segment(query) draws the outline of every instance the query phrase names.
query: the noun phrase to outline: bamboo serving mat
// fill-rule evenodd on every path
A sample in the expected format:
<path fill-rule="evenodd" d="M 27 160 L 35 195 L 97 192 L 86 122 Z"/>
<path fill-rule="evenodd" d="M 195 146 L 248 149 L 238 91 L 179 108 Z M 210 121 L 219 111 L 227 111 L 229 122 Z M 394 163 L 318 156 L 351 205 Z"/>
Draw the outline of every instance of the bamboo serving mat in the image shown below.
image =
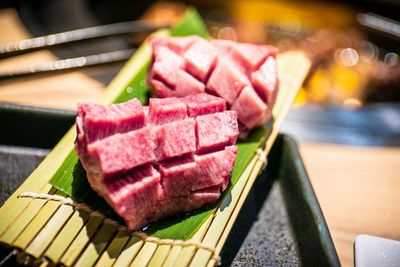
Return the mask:
<path fill-rule="evenodd" d="M 278 133 L 280 127 L 308 71 L 310 64 L 309 60 L 300 52 L 288 52 L 278 55 L 278 72 L 280 80 L 280 89 L 273 112 L 273 124 L 264 147 L 258 150 L 232 190 L 231 195 L 224 200 L 221 205 L 224 209 L 218 209 L 213 216 L 209 217 L 192 238 L 186 241 L 157 239 L 136 232 L 131 233 L 122 226 L 98 212 L 90 209 L 85 205 L 74 202 L 63 193 L 54 189 L 48 182 L 51 176 L 48 175 L 47 170 L 64 159 L 69 151 L 67 148 L 75 137 L 75 130 L 71 129 L 39 167 L 9 199 L 0 210 L 0 242 L 8 246 L 15 248 L 19 258 L 26 262 L 34 262 L 42 264 L 57 263 L 68 266 L 72 265 L 79 266 L 140 266 L 144 265 L 155 266 L 212 266 L 217 264 L 219 254 L 248 193 L 253 183 L 266 161 L 266 155 L 269 151 Z M 121 81 L 117 79 L 110 86 Z"/>

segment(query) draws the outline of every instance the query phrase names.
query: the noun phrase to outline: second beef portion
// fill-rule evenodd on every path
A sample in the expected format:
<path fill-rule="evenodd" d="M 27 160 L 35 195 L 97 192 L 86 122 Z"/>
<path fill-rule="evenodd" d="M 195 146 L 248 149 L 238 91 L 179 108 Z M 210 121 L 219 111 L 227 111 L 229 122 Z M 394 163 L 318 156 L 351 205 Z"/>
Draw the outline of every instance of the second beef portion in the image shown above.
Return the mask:
<path fill-rule="evenodd" d="M 273 106 L 274 106 L 278 89 L 278 84 L 276 60 L 276 48 L 266 45 L 259 45 L 221 40 L 214 40 L 208 41 L 197 36 L 187 37 L 162 37 L 150 39 L 150 43 L 153 49 L 153 63 L 150 70 L 149 80 L 157 97 L 180 97 L 203 92 L 219 96 L 225 99 L 229 108 L 237 112 L 238 119 L 244 128 L 251 129 L 266 123 L 271 116 Z"/>
<path fill-rule="evenodd" d="M 232 111 L 225 111 L 225 100 L 205 93 L 181 98 L 150 99 L 148 107 L 143 107 L 136 99 L 124 103 L 107 106 L 86 103 L 79 105 L 76 121 L 77 130 L 76 149 L 91 185 L 113 208 L 126 222 L 130 229 L 137 229 L 152 221 L 174 214 L 191 210 L 216 201 L 229 182 L 238 150 L 234 145 L 239 134 L 236 113 Z"/>

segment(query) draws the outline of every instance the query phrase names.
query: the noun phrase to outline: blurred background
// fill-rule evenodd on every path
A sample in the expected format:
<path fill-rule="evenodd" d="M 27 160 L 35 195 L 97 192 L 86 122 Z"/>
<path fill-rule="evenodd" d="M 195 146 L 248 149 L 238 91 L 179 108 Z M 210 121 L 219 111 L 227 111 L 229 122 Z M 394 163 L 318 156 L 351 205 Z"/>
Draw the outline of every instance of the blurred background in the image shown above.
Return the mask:
<path fill-rule="evenodd" d="M 194 1 L 50 0 L 32 0 L 26 1 L 2 0 L 0 7 L 0 51 L 7 51 L 7 44 L 29 38 L 88 27 L 148 18 L 155 27 L 177 22 L 187 6 L 195 6 L 204 19 L 212 37 L 245 42 L 274 44 L 283 52 L 289 50 L 302 50 L 312 59 L 312 68 L 281 131 L 290 134 L 298 140 L 301 152 L 311 180 L 331 231 L 336 248 L 343 265 L 350 267 L 353 263 L 353 244 L 355 236 L 360 233 L 368 233 L 400 240 L 399 217 L 400 175 L 398 171 L 400 150 L 400 2 L 395 0 L 319 1 L 203 0 Z M 108 37 L 74 42 L 18 56 L 0 59 L 0 111 L 33 107 L 43 107 L 57 110 L 66 116 L 65 120 L 71 124 L 77 102 L 97 100 L 127 59 L 146 36 L 148 32 L 138 33 L 125 28 Z M 39 74 L 29 73 L 44 67 L 44 71 Z M 94 62 L 88 67 L 78 62 Z M 61 66 L 61 71 L 46 64 Z M 63 132 L 58 132 L 55 141 L 62 136 Z M 54 63 L 61 59 L 73 60 Z"/>

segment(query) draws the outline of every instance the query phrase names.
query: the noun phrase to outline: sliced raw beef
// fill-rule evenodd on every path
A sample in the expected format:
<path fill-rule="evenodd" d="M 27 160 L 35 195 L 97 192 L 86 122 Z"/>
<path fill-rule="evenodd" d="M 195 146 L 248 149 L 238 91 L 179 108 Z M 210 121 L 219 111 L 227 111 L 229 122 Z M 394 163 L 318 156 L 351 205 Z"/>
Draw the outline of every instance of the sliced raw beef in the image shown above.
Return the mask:
<path fill-rule="evenodd" d="M 182 99 L 177 98 L 159 99 L 153 98 L 149 100 L 149 120 L 151 124 L 156 125 L 161 125 L 175 121 L 179 121 L 185 119 L 187 116 L 187 108 L 185 104 Z"/>
<path fill-rule="evenodd" d="M 216 62 L 217 56 L 217 52 L 215 48 L 209 43 L 203 39 L 199 39 L 192 44 L 185 52 L 183 55 L 185 62 L 185 66 L 184 66 L 188 73 L 189 73 L 201 81 L 205 82 L 208 75 L 214 66 Z"/>
<path fill-rule="evenodd" d="M 228 111 L 224 112 L 216 113 L 197 117 L 196 122 L 197 148 L 198 152 L 203 153 L 211 150 L 215 150 L 220 149 L 228 145 L 235 144 L 238 136 L 238 131 L 237 116 L 236 112 L 232 111 Z"/>
<path fill-rule="evenodd" d="M 238 111 L 238 118 L 243 130 L 250 130 L 265 123 L 271 116 L 272 108 L 275 102 L 278 89 L 278 83 L 276 61 L 277 49 L 273 46 L 242 43 L 224 40 L 214 40 L 208 41 L 196 36 L 187 37 L 163 37 L 151 39 L 150 43 L 153 49 L 154 56 L 149 78 L 156 96 L 162 98 L 176 96 L 185 96 L 205 91 L 210 94 L 222 97 L 227 103 L 229 107 Z M 169 67 L 164 72 L 160 65 Z M 257 106 L 245 106 L 253 103 Z"/>
<path fill-rule="evenodd" d="M 261 45 L 257 45 L 245 43 L 237 43 L 232 41 L 224 40 L 212 40 L 211 42 L 216 48 L 219 53 L 224 55 L 225 59 L 226 58 L 238 68 L 248 74 L 258 69 L 265 60 L 270 56 L 276 57 L 277 49 L 271 46 Z"/>
<path fill-rule="evenodd" d="M 277 76 L 276 61 L 274 57 L 268 57 L 268 58 L 259 69 L 259 70 L 251 74 L 251 80 L 254 87 L 258 94 L 264 102 L 274 104 L 276 97 L 277 90 L 276 89 L 277 85 L 277 81 L 275 77 Z"/>
<path fill-rule="evenodd" d="M 221 98 L 204 93 L 180 98 L 149 99 L 149 107 L 143 107 L 136 99 L 124 103 L 107 106 L 86 103 L 79 105 L 76 120 L 77 133 L 76 150 L 92 187 L 99 193 L 126 222 L 130 230 L 138 229 L 150 222 L 158 219 L 198 208 L 216 201 L 229 182 L 237 154 L 236 141 L 239 133 L 236 112 L 225 110 L 225 101 Z"/>
<path fill-rule="evenodd" d="M 173 122 L 165 125 L 154 128 L 154 132 L 155 152 L 157 160 L 162 160 L 182 156 L 186 154 L 195 152 L 196 150 L 195 120 L 191 118 L 185 120 Z"/>
<path fill-rule="evenodd" d="M 115 134 L 101 140 L 95 142 L 88 145 L 88 153 L 95 158 L 99 165 L 102 175 L 106 178 L 113 174 L 122 172 L 153 161 L 156 157 L 154 151 L 154 142 L 152 136 L 152 131 L 148 126 L 141 129 L 121 134 Z M 125 149 L 127 147 L 131 148 L 129 150 Z"/>
<path fill-rule="evenodd" d="M 236 98 L 240 92 L 249 82 L 246 76 L 236 68 L 228 61 L 220 59 L 215 69 L 212 73 L 208 81 L 206 86 L 208 90 L 212 93 L 224 98 L 229 104 L 233 104 Z"/>
<path fill-rule="evenodd" d="M 190 157 L 164 163 L 160 165 L 160 171 L 162 175 L 162 185 L 167 195 L 177 196 L 186 195 L 192 191 L 202 189 L 207 187 L 221 185 L 223 190 L 225 190 L 229 180 L 237 154 L 237 148 L 234 146 L 230 146 L 222 150 L 216 152 L 200 155 L 195 155 L 194 158 Z"/>
<path fill-rule="evenodd" d="M 164 46 L 168 48 L 176 53 L 181 55 L 182 54 L 186 51 L 188 47 L 194 43 L 197 40 L 201 39 L 200 37 L 196 36 L 187 36 L 185 37 L 180 37 L 160 38 L 152 38 L 151 37 L 150 42 L 152 46 Z"/>
<path fill-rule="evenodd" d="M 138 100 L 135 99 L 121 104 L 115 104 L 108 107 L 107 108 L 101 105 L 84 103 L 78 105 L 78 116 L 79 120 L 77 122 L 78 138 L 85 138 L 86 143 L 90 143 L 116 133 L 122 133 L 138 129 L 143 127 L 145 123 L 145 118 L 143 108 Z"/>
<path fill-rule="evenodd" d="M 239 96 L 235 102 L 232 106 L 231 109 L 237 112 L 238 117 L 240 118 L 242 123 L 247 129 L 251 129 L 265 122 L 265 117 L 269 116 L 267 106 L 256 93 L 252 87 L 248 86 L 241 91 Z"/>
<path fill-rule="evenodd" d="M 222 112 L 225 110 L 226 106 L 225 100 L 219 97 L 217 97 L 204 93 L 203 94 L 189 95 L 183 99 L 187 107 L 187 110 L 189 117 L 195 117 L 199 116 L 218 112 Z"/>
<path fill-rule="evenodd" d="M 152 75 L 154 79 L 159 80 L 166 84 L 166 86 L 170 87 L 174 90 L 176 83 L 176 74 L 177 70 L 181 68 L 184 64 L 184 60 L 178 55 L 169 49 L 165 47 L 160 47 L 155 56 L 155 63 L 152 70 Z"/>

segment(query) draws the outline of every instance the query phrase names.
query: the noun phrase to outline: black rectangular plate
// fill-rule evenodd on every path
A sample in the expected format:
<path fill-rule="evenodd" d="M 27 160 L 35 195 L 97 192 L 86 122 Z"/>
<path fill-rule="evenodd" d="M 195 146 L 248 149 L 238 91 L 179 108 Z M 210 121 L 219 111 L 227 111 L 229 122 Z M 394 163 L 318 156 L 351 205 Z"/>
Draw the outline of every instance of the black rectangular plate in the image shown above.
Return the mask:
<path fill-rule="evenodd" d="M 336 266 L 340 265 L 329 231 L 305 170 L 295 142 L 288 136 L 280 135 L 274 145 L 268 158 L 268 167 L 260 174 L 242 208 L 224 247 L 221 254 L 222 266 L 283 266 L 295 266 L 299 265 L 310 266 Z M 25 179 L 33 170 L 73 123 L 74 119 L 74 112 L 4 104 L 0 108 L 0 125 L 4 126 L 5 131 L 0 131 L 0 200 L 2 205 L 5 200 Z M 10 252 L 8 248 L 0 247 L 0 262 Z M 11 257 L 4 263 L 9 264 L 15 263 L 15 258 Z"/>

